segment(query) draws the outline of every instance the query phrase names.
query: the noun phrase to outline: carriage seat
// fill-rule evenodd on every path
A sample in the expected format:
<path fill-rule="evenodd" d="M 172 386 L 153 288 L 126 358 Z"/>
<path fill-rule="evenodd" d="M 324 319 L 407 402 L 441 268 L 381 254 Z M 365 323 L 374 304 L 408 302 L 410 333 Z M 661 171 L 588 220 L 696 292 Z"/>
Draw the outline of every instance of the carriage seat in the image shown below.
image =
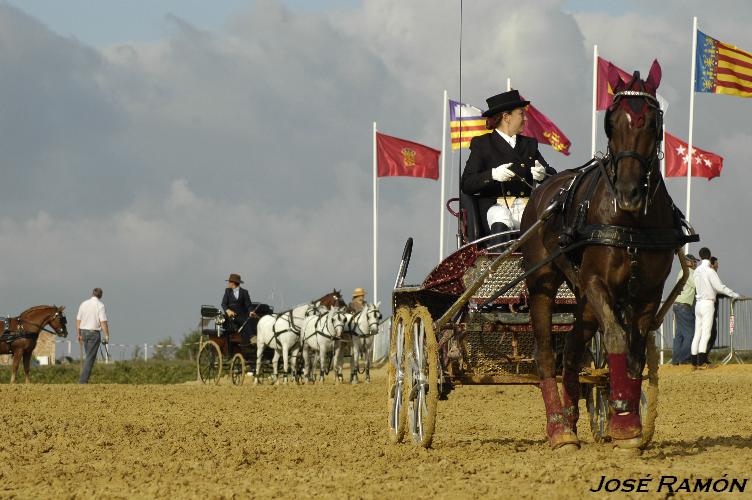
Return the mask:
<path fill-rule="evenodd" d="M 468 195 L 460 191 L 460 209 L 463 219 L 464 231 L 464 235 L 467 239 L 463 244 L 469 243 L 478 239 L 489 235 L 485 229 L 485 214 L 482 214 L 479 208 L 476 196 Z"/>

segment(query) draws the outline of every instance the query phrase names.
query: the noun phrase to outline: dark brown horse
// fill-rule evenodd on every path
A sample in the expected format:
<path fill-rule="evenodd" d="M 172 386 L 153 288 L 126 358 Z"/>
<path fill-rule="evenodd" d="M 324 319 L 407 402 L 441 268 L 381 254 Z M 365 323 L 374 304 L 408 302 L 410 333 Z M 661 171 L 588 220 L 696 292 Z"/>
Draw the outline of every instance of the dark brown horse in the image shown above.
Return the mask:
<path fill-rule="evenodd" d="M 637 71 L 630 82 L 623 82 L 614 69 L 608 77 L 615 92 L 614 102 L 606 114 L 605 128 L 609 139 L 607 156 L 585 168 L 562 172 L 550 179 L 532 194 L 522 220 L 522 231 L 534 224 L 552 200 L 567 201 L 561 211 L 546 221 L 523 247 L 525 267 L 530 269 L 569 245 L 576 245 L 527 277 L 532 320 L 537 344 L 536 356 L 547 418 L 546 431 L 551 447 L 579 446 L 576 430 L 580 392 L 578 377 L 587 345 L 596 330 L 603 331 L 610 373 L 610 435 L 616 445 L 626 448 L 639 447 L 642 432 L 639 414 L 640 389 L 646 357 L 646 338 L 654 323 L 675 252 L 684 243 L 680 212 L 675 208 L 663 182 L 659 165 L 662 115 L 655 93 L 661 78 L 660 66 L 654 61 L 647 80 L 641 80 Z M 562 399 L 557 388 L 555 362 L 550 340 L 552 307 L 556 292 L 565 279 L 577 296 L 576 326 L 565 342 Z"/>
<path fill-rule="evenodd" d="M 333 289 L 333 291 L 323 296 L 316 300 L 312 301 L 312 304 L 319 306 L 323 306 L 330 310 L 333 306 L 339 307 L 343 307 L 347 305 L 342 298 L 340 290 Z"/>
<path fill-rule="evenodd" d="M 30 308 L 21 313 L 18 317 L 6 318 L 0 322 L 2 329 L 0 336 L 0 354 L 13 354 L 13 362 L 10 382 L 15 383 L 19 363 L 23 358 L 25 383 L 30 383 L 29 375 L 31 356 L 37 342 L 39 334 L 43 331 L 47 331 L 61 337 L 67 337 L 67 321 L 64 314 L 64 306 L 59 307 L 46 305 L 38 305 Z M 47 330 L 48 326 L 52 331 Z"/>

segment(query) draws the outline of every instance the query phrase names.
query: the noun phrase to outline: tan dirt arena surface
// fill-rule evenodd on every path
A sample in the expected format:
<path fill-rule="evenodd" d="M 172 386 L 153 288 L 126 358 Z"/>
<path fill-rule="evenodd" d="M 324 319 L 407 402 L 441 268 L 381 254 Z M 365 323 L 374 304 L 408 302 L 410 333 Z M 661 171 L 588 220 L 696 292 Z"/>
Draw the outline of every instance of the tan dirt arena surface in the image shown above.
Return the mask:
<path fill-rule="evenodd" d="M 594 445 L 588 428 L 581 424 L 582 450 L 564 457 L 549 450 L 543 438 L 543 405 L 538 390 L 531 386 L 458 387 L 448 401 L 440 402 L 433 450 L 423 450 L 409 444 L 389 445 L 386 434 L 386 393 L 384 372 L 379 370 L 371 385 L 261 386 L 245 385 L 241 387 L 195 385 L 166 386 L 68 385 L 0 386 L 0 420 L 4 434 L 0 448 L 0 498 L 170 497 L 175 498 L 291 497 L 378 498 L 576 498 L 590 495 L 602 475 L 622 479 L 672 474 L 681 478 L 751 478 L 752 471 L 752 366 L 729 366 L 692 374 L 686 366 L 661 368 L 659 413 L 654 444 L 639 457 L 620 456 L 605 445 Z M 654 480 L 650 494 L 632 494 L 641 498 L 658 497 Z M 752 496 L 752 484 L 747 485 L 746 497 Z"/>

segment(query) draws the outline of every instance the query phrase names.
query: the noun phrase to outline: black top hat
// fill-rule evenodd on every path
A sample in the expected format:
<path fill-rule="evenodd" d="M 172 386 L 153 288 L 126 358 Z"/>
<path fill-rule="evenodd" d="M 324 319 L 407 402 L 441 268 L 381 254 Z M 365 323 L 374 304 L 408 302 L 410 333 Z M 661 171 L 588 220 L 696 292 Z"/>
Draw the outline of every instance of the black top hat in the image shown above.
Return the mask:
<path fill-rule="evenodd" d="M 233 282 L 239 285 L 244 283 L 241 278 L 239 274 L 233 273 L 232 273 L 226 281 L 231 282 Z"/>
<path fill-rule="evenodd" d="M 698 262 L 699 260 L 698 258 L 691 254 L 687 254 L 686 257 L 687 260 Z"/>
<path fill-rule="evenodd" d="M 487 104 L 489 109 L 481 115 L 485 117 L 493 116 L 504 111 L 509 111 L 526 106 L 531 102 L 522 99 L 519 94 L 518 90 L 510 90 L 510 91 L 499 94 L 486 99 Z"/>

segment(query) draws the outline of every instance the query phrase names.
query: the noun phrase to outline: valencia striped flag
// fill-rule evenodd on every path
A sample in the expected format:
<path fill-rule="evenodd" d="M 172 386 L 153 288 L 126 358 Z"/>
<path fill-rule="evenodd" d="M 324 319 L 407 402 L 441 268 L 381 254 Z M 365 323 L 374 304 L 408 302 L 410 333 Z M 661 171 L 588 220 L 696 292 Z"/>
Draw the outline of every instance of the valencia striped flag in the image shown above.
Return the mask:
<path fill-rule="evenodd" d="M 696 68 L 695 91 L 709 93 L 733 95 L 741 97 L 752 97 L 752 54 L 729 44 L 721 42 L 709 36 L 698 30 L 697 35 Z"/>

